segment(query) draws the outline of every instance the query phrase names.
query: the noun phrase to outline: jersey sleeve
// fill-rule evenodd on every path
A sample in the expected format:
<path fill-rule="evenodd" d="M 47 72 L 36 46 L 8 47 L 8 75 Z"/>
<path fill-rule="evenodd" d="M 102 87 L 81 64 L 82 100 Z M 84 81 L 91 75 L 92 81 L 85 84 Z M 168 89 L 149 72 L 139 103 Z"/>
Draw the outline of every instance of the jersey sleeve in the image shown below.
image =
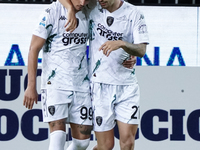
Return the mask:
<path fill-rule="evenodd" d="M 50 7 L 44 10 L 42 14 L 40 16 L 38 20 L 38 24 L 36 26 L 35 31 L 34 29 L 33 34 L 40 37 L 44 39 L 47 39 L 51 32 L 54 24 L 55 22 L 55 13 L 53 13 L 53 8 L 51 4 Z"/>
<path fill-rule="evenodd" d="M 133 27 L 133 40 L 134 38 L 133 44 L 147 43 L 147 44 L 149 43 L 149 39 L 148 34 L 147 27 L 144 16 L 142 12 L 138 10 L 134 17 L 135 17 L 134 23 L 131 25 L 133 25 L 132 29 Z"/>

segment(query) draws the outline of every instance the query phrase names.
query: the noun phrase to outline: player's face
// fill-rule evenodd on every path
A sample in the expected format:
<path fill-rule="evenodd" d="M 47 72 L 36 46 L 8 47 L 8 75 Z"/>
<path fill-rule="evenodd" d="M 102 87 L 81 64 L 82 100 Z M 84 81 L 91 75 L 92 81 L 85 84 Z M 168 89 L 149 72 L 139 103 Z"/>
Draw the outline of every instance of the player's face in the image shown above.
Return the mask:
<path fill-rule="evenodd" d="M 102 8 L 107 9 L 111 9 L 109 8 L 113 7 L 115 0 L 98 0 L 100 5 L 101 5 Z"/>
<path fill-rule="evenodd" d="M 89 0 L 71 0 L 72 3 L 76 11 L 80 11 L 83 7 L 89 3 Z"/>

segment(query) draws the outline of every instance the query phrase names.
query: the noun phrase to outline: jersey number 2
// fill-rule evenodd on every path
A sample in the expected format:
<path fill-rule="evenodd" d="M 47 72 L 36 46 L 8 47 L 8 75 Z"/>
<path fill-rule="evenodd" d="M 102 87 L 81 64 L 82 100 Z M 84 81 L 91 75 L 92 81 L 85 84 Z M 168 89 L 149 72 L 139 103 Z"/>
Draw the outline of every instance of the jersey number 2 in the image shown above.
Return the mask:
<path fill-rule="evenodd" d="M 137 119 L 136 113 L 138 112 L 139 108 L 139 106 L 137 107 L 138 106 L 134 106 L 131 108 L 135 110 L 131 117 L 131 119 Z"/>

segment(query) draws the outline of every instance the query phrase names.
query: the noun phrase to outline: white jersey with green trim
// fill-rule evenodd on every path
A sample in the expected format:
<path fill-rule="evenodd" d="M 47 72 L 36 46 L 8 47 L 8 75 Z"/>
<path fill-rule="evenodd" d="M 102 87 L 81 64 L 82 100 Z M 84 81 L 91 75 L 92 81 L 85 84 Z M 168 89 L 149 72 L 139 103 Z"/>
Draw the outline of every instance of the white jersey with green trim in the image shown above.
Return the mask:
<path fill-rule="evenodd" d="M 85 92 L 89 92 L 88 63 L 87 65 L 86 49 L 88 37 L 88 21 L 85 15 L 82 11 L 76 13 L 76 17 L 78 22 L 77 27 L 72 33 L 66 32 L 64 26 L 67 21 L 67 9 L 58 1 L 51 4 L 45 11 L 41 16 L 38 24 L 33 34 L 47 40 L 43 48 L 42 69 L 42 77 L 41 81 L 42 83 L 41 88 L 51 88 L 65 90 L 69 90 Z"/>
<path fill-rule="evenodd" d="M 111 13 L 108 10 L 100 8 L 102 7 L 98 4 L 90 13 L 89 16 L 89 29 L 90 49 L 89 60 L 90 68 L 89 66 L 90 74 L 90 80 L 93 82 L 98 82 L 107 84 L 120 85 L 128 85 L 136 83 L 137 81 L 134 68 L 132 69 L 125 68 L 122 64 L 125 60 L 129 59 L 130 55 L 121 48 L 117 50 L 111 52 L 108 57 L 104 55 L 102 51 L 99 51 L 100 46 L 109 40 L 121 40 L 126 41 L 133 44 L 147 43 L 149 42 L 147 29 L 145 21 L 144 16 L 137 8 L 137 7 L 128 3 L 124 1 L 121 7 L 115 11 Z"/>

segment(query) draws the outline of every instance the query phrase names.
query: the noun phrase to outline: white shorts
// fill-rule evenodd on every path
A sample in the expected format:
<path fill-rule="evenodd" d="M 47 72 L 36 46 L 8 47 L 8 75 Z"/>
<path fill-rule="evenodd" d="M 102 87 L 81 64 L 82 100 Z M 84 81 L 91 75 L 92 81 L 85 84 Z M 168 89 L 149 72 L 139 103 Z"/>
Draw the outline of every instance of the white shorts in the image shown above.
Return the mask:
<path fill-rule="evenodd" d="M 71 123 L 87 125 L 92 125 L 92 113 L 91 100 L 90 93 L 85 92 L 71 91 L 64 90 L 50 89 L 42 89 L 41 92 L 41 99 L 43 118 L 43 122 L 49 122 L 58 120 L 62 119 L 66 119 L 66 123 Z M 62 99 L 62 101 L 59 100 Z"/>
<path fill-rule="evenodd" d="M 130 85 L 113 85 L 98 83 L 91 83 L 91 89 L 93 113 L 93 122 L 94 126 L 92 130 L 101 132 L 110 130 L 115 127 L 116 121 L 115 123 L 116 120 L 129 124 L 139 124 L 139 109 L 140 93 L 139 86 L 138 84 Z"/>

